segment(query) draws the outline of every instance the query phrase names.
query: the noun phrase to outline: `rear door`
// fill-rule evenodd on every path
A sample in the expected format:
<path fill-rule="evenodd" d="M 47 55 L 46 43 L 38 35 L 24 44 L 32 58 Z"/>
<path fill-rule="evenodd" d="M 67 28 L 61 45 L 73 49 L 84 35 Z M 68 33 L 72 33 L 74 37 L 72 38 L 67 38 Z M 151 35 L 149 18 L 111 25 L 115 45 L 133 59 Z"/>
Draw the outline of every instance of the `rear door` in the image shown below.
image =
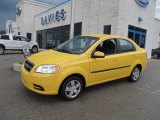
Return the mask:
<path fill-rule="evenodd" d="M 130 70 L 130 69 L 132 65 L 135 61 L 136 60 L 136 56 L 135 53 L 136 49 L 133 44 L 129 41 L 125 39 L 117 39 L 118 52 L 117 50 L 118 56 L 117 54 L 119 61 L 119 66 L 123 67 L 123 69 L 119 70 L 118 73 L 118 77 L 120 78 L 124 77 L 129 76 L 131 71 Z"/>
<path fill-rule="evenodd" d="M 12 43 L 13 49 L 20 50 L 22 49 L 22 46 L 23 42 L 21 41 L 21 37 L 19 36 L 13 36 L 13 45 Z"/>

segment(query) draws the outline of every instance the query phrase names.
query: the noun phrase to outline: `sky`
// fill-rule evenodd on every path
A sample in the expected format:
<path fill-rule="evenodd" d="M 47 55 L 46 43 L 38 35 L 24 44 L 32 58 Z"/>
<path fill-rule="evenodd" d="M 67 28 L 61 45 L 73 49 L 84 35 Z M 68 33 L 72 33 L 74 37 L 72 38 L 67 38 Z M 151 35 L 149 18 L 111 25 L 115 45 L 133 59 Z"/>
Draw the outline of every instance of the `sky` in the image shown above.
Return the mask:
<path fill-rule="evenodd" d="M 156 13 L 156 18 L 160 19 L 160 0 L 157 0 Z"/>
<path fill-rule="evenodd" d="M 15 20 L 16 18 L 16 4 L 17 4 L 19 0 L 0 0 L 0 30 L 5 29 L 5 26 L 6 20 Z M 157 4 L 156 11 L 155 16 L 156 14 L 156 18 L 160 19 L 160 0 L 157 0 Z M 40 0 L 38 1 L 42 1 L 50 3 L 58 4 L 64 1 L 67 1 L 65 0 Z"/>
<path fill-rule="evenodd" d="M 0 30 L 5 29 L 6 20 L 16 20 L 16 4 L 17 4 L 19 0 L 0 0 Z M 58 4 L 67 0 L 37 0 L 40 1 L 45 1 L 43 2 Z"/>

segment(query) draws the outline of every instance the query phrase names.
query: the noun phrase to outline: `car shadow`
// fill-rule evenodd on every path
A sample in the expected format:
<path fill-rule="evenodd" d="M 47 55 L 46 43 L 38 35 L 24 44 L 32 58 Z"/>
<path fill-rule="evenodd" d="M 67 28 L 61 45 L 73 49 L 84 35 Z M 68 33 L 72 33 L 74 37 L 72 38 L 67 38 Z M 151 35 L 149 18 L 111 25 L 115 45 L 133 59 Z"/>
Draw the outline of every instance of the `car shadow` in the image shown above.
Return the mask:
<path fill-rule="evenodd" d="M 57 103 L 61 103 L 65 101 L 60 97 L 62 96 L 58 95 L 42 95 L 31 91 L 27 89 L 23 86 L 21 87 L 23 87 L 21 91 L 25 96 L 26 97 L 28 98 L 29 96 L 29 99 L 33 99 L 31 100 L 37 103 L 38 102 L 42 103 L 40 102 L 42 102 L 46 104 Z M 93 86 L 86 88 L 82 95 L 82 97 L 83 98 L 84 98 L 83 96 L 88 96 L 89 94 L 93 94 L 96 90 L 96 92 L 103 91 L 111 87 L 115 87 L 120 85 L 121 84 L 128 84 L 128 82 L 126 78 L 117 80 L 114 81 L 108 82 Z M 83 100 L 81 99 L 82 98 L 78 99 L 78 101 Z"/>
<path fill-rule="evenodd" d="M 4 55 L 12 55 L 23 54 L 22 52 L 8 52 L 6 53 L 2 54 Z"/>
<path fill-rule="evenodd" d="M 98 91 L 96 90 L 100 91 L 103 90 L 107 88 L 114 87 L 118 86 L 122 84 L 125 85 L 123 84 L 128 84 L 128 79 L 126 78 L 122 78 L 124 79 L 120 79 L 112 81 L 111 81 L 96 85 L 89 87 L 85 89 L 85 93 L 88 94 L 91 92 L 95 92 L 95 90 Z"/>
<path fill-rule="evenodd" d="M 31 91 L 26 88 L 23 87 L 21 90 L 21 92 L 23 92 L 25 96 L 26 97 L 31 100 L 37 103 L 37 102 L 49 104 L 54 103 L 58 103 L 63 101 L 60 97 L 59 95 L 44 95 L 36 93 Z"/>

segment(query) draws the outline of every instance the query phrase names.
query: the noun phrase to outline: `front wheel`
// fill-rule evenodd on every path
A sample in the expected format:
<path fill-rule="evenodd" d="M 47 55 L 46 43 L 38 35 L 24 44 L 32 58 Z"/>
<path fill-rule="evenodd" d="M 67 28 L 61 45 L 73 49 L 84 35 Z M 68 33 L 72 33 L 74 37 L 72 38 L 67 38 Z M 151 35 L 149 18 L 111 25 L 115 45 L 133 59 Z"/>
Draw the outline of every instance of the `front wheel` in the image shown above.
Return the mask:
<path fill-rule="evenodd" d="M 37 46 L 33 46 L 32 49 L 32 53 L 38 53 L 38 47 Z"/>
<path fill-rule="evenodd" d="M 156 52 L 154 55 L 153 53 L 153 58 L 156 59 L 158 59 L 159 56 Z"/>
<path fill-rule="evenodd" d="M 137 82 L 139 79 L 141 72 L 141 71 L 140 67 L 136 66 L 133 70 L 129 78 L 128 78 L 130 82 Z"/>
<path fill-rule="evenodd" d="M 0 46 L 0 55 L 3 55 L 5 50 L 3 46 Z"/>
<path fill-rule="evenodd" d="M 62 85 L 61 90 L 61 96 L 62 96 L 64 100 L 71 101 L 76 99 L 79 98 L 79 97 L 81 94 L 83 90 L 84 86 L 84 85 L 81 78 L 74 76 L 72 77 L 71 77 L 65 81 Z"/>

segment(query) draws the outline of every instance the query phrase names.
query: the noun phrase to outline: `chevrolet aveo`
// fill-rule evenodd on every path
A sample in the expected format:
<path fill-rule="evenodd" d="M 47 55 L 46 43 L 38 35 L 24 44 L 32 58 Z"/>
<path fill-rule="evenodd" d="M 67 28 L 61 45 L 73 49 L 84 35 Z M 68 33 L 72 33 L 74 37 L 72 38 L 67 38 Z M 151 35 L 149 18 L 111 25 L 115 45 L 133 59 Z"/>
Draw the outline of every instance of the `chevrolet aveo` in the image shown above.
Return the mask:
<path fill-rule="evenodd" d="M 86 35 L 82 36 L 78 36 L 60 45 L 56 48 L 52 50 L 48 50 L 31 56 L 27 58 L 24 63 L 22 69 L 22 81 L 25 86 L 29 89 L 37 93 L 48 95 L 54 95 L 59 94 L 66 100 L 74 100 L 78 98 L 81 94 L 84 88 L 98 84 L 122 78 L 128 78 L 130 82 L 135 82 L 139 79 L 141 71 L 145 70 L 147 62 L 147 54 L 146 50 L 141 48 L 135 43 L 131 40 L 127 38 L 119 36 L 107 35 Z"/>

